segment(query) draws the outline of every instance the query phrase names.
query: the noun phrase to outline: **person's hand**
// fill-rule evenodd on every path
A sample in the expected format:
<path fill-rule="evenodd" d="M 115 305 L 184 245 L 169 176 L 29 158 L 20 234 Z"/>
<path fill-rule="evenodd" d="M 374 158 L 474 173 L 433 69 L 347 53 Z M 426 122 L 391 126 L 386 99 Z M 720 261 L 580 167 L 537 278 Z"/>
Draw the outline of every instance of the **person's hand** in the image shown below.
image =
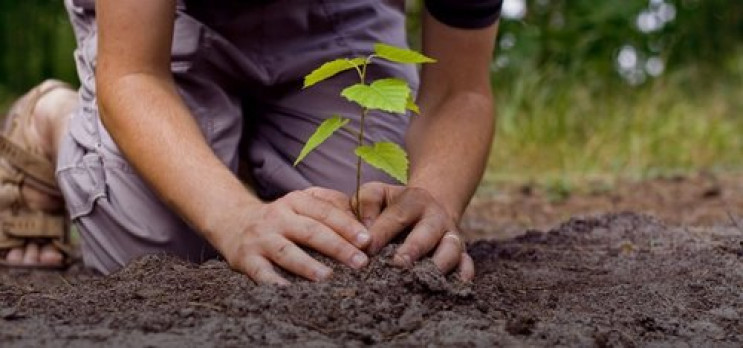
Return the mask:
<path fill-rule="evenodd" d="M 260 203 L 242 210 L 240 222 L 233 228 L 226 228 L 215 245 L 232 268 L 245 274 L 258 283 L 268 283 L 285 285 L 290 283 L 277 273 L 274 266 L 280 267 L 287 271 L 314 281 L 327 279 L 333 270 L 310 256 L 297 245 L 308 247 L 351 267 L 357 269 L 368 265 L 368 257 L 361 249 L 366 248 L 371 238 L 368 232 L 352 213 L 348 197 L 340 192 L 321 188 L 311 188 L 305 190 L 292 192 L 271 203 Z"/>
<path fill-rule="evenodd" d="M 360 192 L 360 205 L 363 223 L 370 229 L 372 240 L 367 251 L 372 255 L 376 254 L 395 237 L 404 231 L 411 229 L 409 234 L 395 252 L 393 263 L 398 266 L 407 267 L 417 260 L 427 255 L 435 249 L 432 259 L 440 271 L 446 274 L 457 270 L 462 280 L 469 281 L 473 279 L 475 273 L 473 259 L 467 254 L 463 239 L 454 220 L 438 202 L 425 189 L 398 186 L 375 182 L 363 185 Z"/>

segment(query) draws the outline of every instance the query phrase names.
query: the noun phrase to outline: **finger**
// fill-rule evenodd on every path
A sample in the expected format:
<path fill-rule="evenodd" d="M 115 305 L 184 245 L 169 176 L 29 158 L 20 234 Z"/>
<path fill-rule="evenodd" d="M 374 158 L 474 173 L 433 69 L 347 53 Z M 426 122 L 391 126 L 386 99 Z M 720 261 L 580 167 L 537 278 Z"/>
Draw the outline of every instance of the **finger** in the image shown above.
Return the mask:
<path fill-rule="evenodd" d="M 284 286 L 291 284 L 290 282 L 278 274 L 271 263 L 268 260 L 261 256 L 256 256 L 245 257 L 239 271 L 245 274 L 254 281 L 259 284 L 272 284 Z"/>
<path fill-rule="evenodd" d="M 33 243 L 28 243 L 26 247 L 23 259 L 23 264 L 28 265 L 33 265 L 38 264 L 39 256 L 39 249 L 37 244 Z"/>
<path fill-rule="evenodd" d="M 295 244 L 289 240 L 284 238 L 272 238 L 268 250 L 268 258 L 277 265 L 290 272 L 298 275 L 310 280 L 317 281 L 321 281 L 330 277 L 332 273 L 332 269 L 322 264 L 311 257 L 304 251 Z"/>
<path fill-rule="evenodd" d="M 459 277 L 462 281 L 469 282 L 473 280 L 476 274 L 475 269 L 474 262 L 470 255 L 466 252 L 461 253 L 461 259 L 459 263 L 458 270 Z"/>
<path fill-rule="evenodd" d="M 356 269 L 366 266 L 369 260 L 365 253 L 364 253 L 337 234 L 333 230 L 310 218 L 300 217 L 300 219 L 291 222 L 291 226 L 287 227 L 288 231 L 285 235 L 291 240 L 297 243 L 311 248 L 323 254 L 349 266 Z"/>
<path fill-rule="evenodd" d="M 315 198 L 308 194 L 300 192 L 296 192 L 287 196 L 290 201 L 290 205 L 295 213 L 311 218 L 327 226 L 359 249 L 365 248 L 371 240 L 371 235 L 363 225 L 351 215 L 345 213 L 341 210 L 322 200 Z"/>
<path fill-rule="evenodd" d="M 439 210 L 431 211 L 429 210 L 414 227 L 401 246 L 396 251 L 393 259 L 393 263 L 398 266 L 406 267 L 411 266 L 413 262 L 419 259 L 434 249 L 441 241 L 446 231 L 452 231 L 452 227 L 448 225 L 445 212 Z"/>
<path fill-rule="evenodd" d="M 463 242 L 460 236 L 453 232 L 446 232 L 440 241 L 437 249 L 432 258 L 432 260 L 437 267 L 443 274 L 447 274 L 456 268 L 461 261 L 461 256 L 464 250 L 463 247 Z"/>
<path fill-rule="evenodd" d="M 350 198 L 343 193 L 335 190 L 319 187 L 312 187 L 304 190 L 304 191 L 314 197 L 322 200 L 328 203 L 341 210 L 353 213 Z"/>
<path fill-rule="evenodd" d="M 368 251 L 372 254 L 376 254 L 396 236 L 408 227 L 412 225 L 422 217 L 427 202 L 417 199 L 411 194 L 402 194 L 399 200 L 386 207 L 375 221 L 370 230 L 372 237 L 372 241 Z"/>
<path fill-rule="evenodd" d="M 373 182 L 362 185 L 359 193 L 358 202 L 356 202 L 357 198 L 355 195 L 353 198 L 355 206 L 357 203 L 361 212 L 361 222 L 368 228 L 370 228 L 384 207 L 387 195 L 386 196 L 385 186 L 390 186 L 390 185 L 377 182 Z"/>

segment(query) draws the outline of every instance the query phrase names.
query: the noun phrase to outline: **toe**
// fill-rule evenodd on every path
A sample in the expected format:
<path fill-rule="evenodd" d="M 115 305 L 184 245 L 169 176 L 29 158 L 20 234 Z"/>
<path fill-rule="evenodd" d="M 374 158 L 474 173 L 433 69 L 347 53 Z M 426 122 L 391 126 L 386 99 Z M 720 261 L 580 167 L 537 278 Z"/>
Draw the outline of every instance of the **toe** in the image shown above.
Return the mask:
<path fill-rule="evenodd" d="M 61 265 L 63 260 L 63 256 L 61 252 L 55 247 L 51 244 L 47 244 L 42 247 L 40 253 L 39 259 L 41 264 L 46 265 L 54 266 Z"/>
<path fill-rule="evenodd" d="M 33 243 L 29 243 L 26 247 L 22 263 L 25 265 L 33 266 L 39 264 L 39 249 L 37 244 Z"/>
<path fill-rule="evenodd" d="M 6 260 L 9 264 L 14 265 L 18 265 L 22 264 L 23 260 L 24 252 L 23 248 L 14 248 L 9 251 L 6 256 Z"/>

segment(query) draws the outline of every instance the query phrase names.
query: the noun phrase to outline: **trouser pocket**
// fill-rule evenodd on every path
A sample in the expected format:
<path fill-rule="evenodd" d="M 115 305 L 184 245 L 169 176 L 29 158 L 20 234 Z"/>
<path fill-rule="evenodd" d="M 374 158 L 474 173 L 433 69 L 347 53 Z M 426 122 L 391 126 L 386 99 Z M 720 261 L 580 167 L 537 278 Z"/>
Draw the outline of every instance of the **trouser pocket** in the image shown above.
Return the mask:
<path fill-rule="evenodd" d="M 88 152 L 82 147 L 78 145 L 72 137 L 68 135 L 63 141 L 59 156 L 60 165 L 57 171 L 57 180 L 64 196 L 67 208 L 72 220 L 91 213 L 97 200 L 106 196 L 105 173 L 100 155 L 94 152 Z"/>

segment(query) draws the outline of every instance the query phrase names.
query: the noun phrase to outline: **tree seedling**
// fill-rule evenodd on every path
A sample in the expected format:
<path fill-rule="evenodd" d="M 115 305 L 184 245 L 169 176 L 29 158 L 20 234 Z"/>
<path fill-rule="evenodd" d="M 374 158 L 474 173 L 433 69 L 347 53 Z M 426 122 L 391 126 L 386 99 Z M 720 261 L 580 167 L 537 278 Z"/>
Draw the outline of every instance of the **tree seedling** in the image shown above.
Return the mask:
<path fill-rule="evenodd" d="M 337 131 L 341 129 L 348 131 L 358 139 L 355 151 L 357 158 L 355 197 L 358 204 L 362 173 L 362 161 L 388 174 L 403 184 L 407 184 L 408 172 L 408 160 L 406 151 L 394 142 L 381 141 L 365 145 L 364 137 L 367 117 L 372 109 L 389 113 L 406 115 L 409 111 L 418 114 L 419 110 L 407 81 L 397 78 L 385 78 L 367 82 L 367 68 L 377 59 L 384 59 L 395 63 L 414 64 L 433 63 L 435 60 L 415 51 L 377 42 L 374 46 L 374 53 L 366 57 L 342 58 L 326 62 L 305 77 L 303 88 L 307 88 L 343 72 L 354 70 L 358 75 L 360 82 L 347 87 L 339 95 L 360 106 L 360 120 L 358 130 L 347 127 L 350 120 L 337 115 L 332 116 L 320 124 L 304 145 L 294 164 L 296 166 L 311 152 Z M 357 218 L 362 219 L 359 204 L 353 206 Z"/>

